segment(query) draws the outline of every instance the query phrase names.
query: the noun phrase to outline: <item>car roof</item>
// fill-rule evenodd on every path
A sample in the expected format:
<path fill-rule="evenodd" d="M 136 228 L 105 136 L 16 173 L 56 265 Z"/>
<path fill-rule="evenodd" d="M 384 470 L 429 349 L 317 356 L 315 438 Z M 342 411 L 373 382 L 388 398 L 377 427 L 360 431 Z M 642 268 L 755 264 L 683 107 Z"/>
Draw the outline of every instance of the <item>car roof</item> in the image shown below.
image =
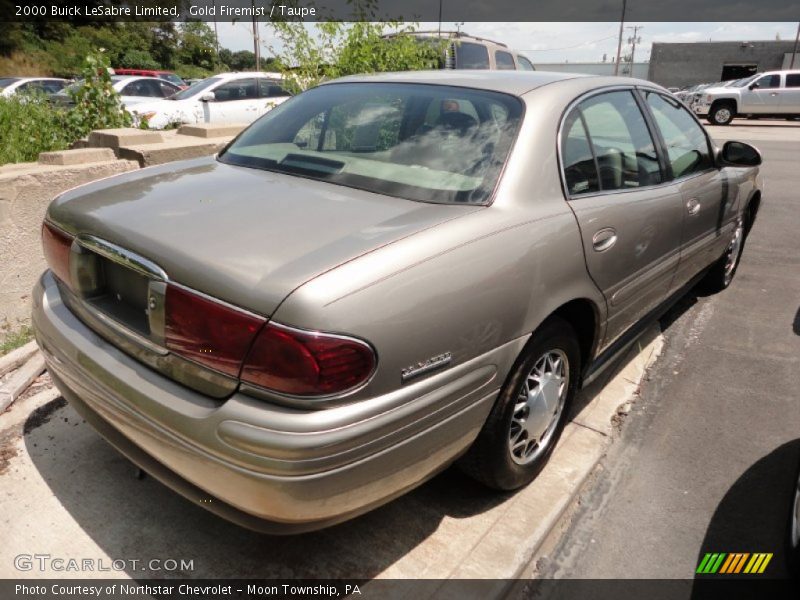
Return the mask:
<path fill-rule="evenodd" d="M 16 83 L 20 83 L 34 81 L 69 81 L 63 78 L 47 77 L 8 77 L 16 79 Z"/>
<path fill-rule="evenodd" d="M 139 80 L 156 81 L 160 82 L 164 81 L 152 76 L 132 75 L 112 75 L 110 80 L 114 83 L 129 82 Z M 169 85 L 172 82 L 166 81 Z"/>
<path fill-rule="evenodd" d="M 374 82 L 415 83 L 474 88 L 502 92 L 520 96 L 536 88 L 577 79 L 585 80 L 588 87 L 605 87 L 615 85 L 639 85 L 657 88 L 661 87 L 646 80 L 625 77 L 599 76 L 586 74 L 538 71 L 458 70 L 435 70 L 431 71 L 415 71 L 349 76 L 327 82 L 324 85 L 348 82 Z"/>
<path fill-rule="evenodd" d="M 209 76 L 209 78 L 214 77 L 222 77 L 230 79 L 234 79 L 252 77 L 282 78 L 282 74 L 275 72 L 247 71 L 241 72 L 233 72 L 221 73 Z"/>

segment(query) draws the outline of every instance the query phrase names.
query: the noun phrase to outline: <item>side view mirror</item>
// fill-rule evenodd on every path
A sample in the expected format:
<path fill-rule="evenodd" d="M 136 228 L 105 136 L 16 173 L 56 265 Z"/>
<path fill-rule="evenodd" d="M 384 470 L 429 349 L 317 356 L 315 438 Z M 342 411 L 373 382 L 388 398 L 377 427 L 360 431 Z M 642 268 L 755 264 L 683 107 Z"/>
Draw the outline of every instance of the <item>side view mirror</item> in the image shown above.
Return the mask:
<path fill-rule="evenodd" d="M 202 94 L 200 98 L 200 101 L 205 102 L 211 102 L 215 101 L 215 93 L 213 92 L 207 92 L 203 94 Z"/>
<path fill-rule="evenodd" d="M 751 83 L 748 87 L 748 89 L 753 90 L 760 87 L 759 83 L 755 82 L 753 83 Z"/>
<path fill-rule="evenodd" d="M 729 141 L 724 144 L 720 155 L 722 166 L 747 167 L 758 166 L 762 164 L 762 158 L 760 152 L 753 146 L 744 142 L 734 141 Z"/>

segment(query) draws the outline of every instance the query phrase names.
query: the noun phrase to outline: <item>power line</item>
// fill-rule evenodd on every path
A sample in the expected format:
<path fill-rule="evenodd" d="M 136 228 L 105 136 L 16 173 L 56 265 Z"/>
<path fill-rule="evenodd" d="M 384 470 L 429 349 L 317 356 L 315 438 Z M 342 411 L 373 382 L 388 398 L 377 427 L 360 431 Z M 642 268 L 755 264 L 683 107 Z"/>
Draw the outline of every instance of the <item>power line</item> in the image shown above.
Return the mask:
<path fill-rule="evenodd" d="M 571 49 L 575 48 L 616 38 L 616 34 L 601 39 L 590 41 L 584 42 L 571 46 L 564 47 L 558 48 L 534 49 L 524 50 L 519 50 L 522 52 L 538 52 L 557 51 Z"/>

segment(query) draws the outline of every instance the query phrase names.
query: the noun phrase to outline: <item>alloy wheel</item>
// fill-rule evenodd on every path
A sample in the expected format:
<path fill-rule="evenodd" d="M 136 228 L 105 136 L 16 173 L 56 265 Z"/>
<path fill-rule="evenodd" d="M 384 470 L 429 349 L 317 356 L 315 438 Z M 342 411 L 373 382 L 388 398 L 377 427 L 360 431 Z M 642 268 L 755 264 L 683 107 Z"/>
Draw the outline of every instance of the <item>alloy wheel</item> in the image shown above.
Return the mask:
<path fill-rule="evenodd" d="M 727 108 L 721 108 L 716 111 L 714 116 L 714 120 L 718 123 L 723 124 L 728 122 L 731 118 L 731 111 Z"/>
<path fill-rule="evenodd" d="M 516 464 L 525 465 L 535 461 L 550 445 L 565 406 L 569 385 L 569 362 L 565 353 L 558 349 L 552 349 L 544 354 L 537 360 L 520 387 L 513 413 L 508 438 L 508 449 L 512 459 Z"/>
<path fill-rule="evenodd" d="M 726 260 L 724 270 L 724 282 L 725 286 L 729 285 L 733 277 L 740 256 L 742 243 L 744 238 L 744 229 L 743 224 L 739 223 L 734 233 L 734 236 L 728 248 L 726 255 Z"/>

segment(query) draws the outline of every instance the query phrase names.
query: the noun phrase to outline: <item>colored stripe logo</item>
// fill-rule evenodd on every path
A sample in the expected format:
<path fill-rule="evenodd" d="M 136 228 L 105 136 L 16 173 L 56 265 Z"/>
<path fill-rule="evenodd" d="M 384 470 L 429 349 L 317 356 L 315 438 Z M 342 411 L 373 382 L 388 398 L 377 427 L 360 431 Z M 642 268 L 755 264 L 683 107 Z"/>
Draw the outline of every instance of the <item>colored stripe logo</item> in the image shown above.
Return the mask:
<path fill-rule="evenodd" d="M 706 553 L 698 566 L 695 574 L 762 574 L 773 557 L 773 553 Z"/>

